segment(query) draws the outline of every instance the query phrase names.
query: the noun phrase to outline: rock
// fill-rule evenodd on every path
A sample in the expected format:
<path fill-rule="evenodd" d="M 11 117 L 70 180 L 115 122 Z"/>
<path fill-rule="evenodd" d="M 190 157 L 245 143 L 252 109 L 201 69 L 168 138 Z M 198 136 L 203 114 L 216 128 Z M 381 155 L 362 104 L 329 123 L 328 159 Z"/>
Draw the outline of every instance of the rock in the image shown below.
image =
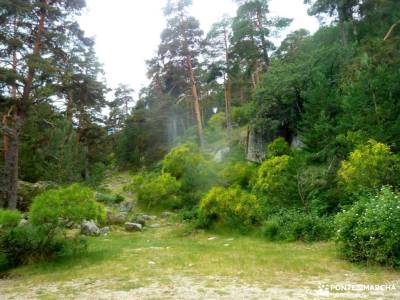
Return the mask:
<path fill-rule="evenodd" d="M 151 228 L 159 228 L 162 226 L 159 224 L 152 224 L 148 226 Z"/>
<path fill-rule="evenodd" d="M 19 226 L 23 226 L 27 224 L 28 224 L 28 220 L 24 218 L 20 220 L 19 225 Z"/>
<path fill-rule="evenodd" d="M 84 221 L 81 226 L 81 233 L 85 235 L 93 236 L 97 236 L 100 234 L 100 230 L 93 220 L 89 220 L 91 221 Z"/>
<path fill-rule="evenodd" d="M 49 189 L 55 188 L 58 186 L 54 183 L 49 181 L 40 181 L 35 183 L 31 183 L 24 181 L 19 181 L 18 184 L 18 209 L 21 211 L 28 211 L 29 208 L 34 197 L 43 192 Z"/>
<path fill-rule="evenodd" d="M 121 225 L 125 223 L 127 221 L 128 215 L 126 212 L 122 212 L 116 213 L 112 211 L 107 211 L 107 218 L 106 218 L 108 226 L 109 225 Z"/>
<path fill-rule="evenodd" d="M 230 152 L 230 148 L 229 147 L 225 147 L 223 148 L 218 150 L 214 156 L 214 158 L 213 158 L 215 162 L 222 162 L 225 156 Z"/>
<path fill-rule="evenodd" d="M 132 211 L 132 210 L 134 206 L 133 202 L 129 201 L 125 201 L 121 203 L 120 203 L 119 207 L 119 211 L 121 212 L 125 212 L 127 213 L 131 211 Z"/>
<path fill-rule="evenodd" d="M 136 223 L 140 224 L 144 227 L 146 224 L 146 220 L 147 220 L 145 216 L 146 215 L 137 215 L 132 219 L 132 223 Z"/>
<path fill-rule="evenodd" d="M 216 237 L 209 237 L 208 239 L 209 241 L 216 240 L 218 238 Z"/>
<path fill-rule="evenodd" d="M 103 235 L 108 235 L 109 231 L 110 233 L 110 228 L 107 226 L 100 229 L 100 234 Z"/>
<path fill-rule="evenodd" d="M 142 229 L 142 225 L 137 223 L 132 223 L 128 222 L 126 223 L 125 224 L 125 230 L 128 231 L 141 231 Z"/>
<path fill-rule="evenodd" d="M 163 211 L 165 212 L 161 213 L 161 217 L 164 218 L 168 218 L 172 216 L 173 214 L 174 213 L 167 211 Z"/>

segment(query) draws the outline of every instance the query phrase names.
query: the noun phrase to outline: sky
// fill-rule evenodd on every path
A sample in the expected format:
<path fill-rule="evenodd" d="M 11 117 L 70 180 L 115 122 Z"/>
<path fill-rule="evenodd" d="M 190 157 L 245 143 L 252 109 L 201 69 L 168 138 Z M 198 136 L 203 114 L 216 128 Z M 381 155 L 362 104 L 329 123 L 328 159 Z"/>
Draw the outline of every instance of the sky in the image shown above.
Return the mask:
<path fill-rule="evenodd" d="M 148 84 L 145 61 L 152 58 L 156 53 L 161 33 L 165 27 L 166 22 L 162 12 L 167 0 L 86 0 L 87 7 L 79 19 L 79 23 L 88 36 L 95 37 L 96 43 L 96 53 L 103 66 L 107 83 L 110 88 L 114 88 L 120 83 L 127 84 L 137 92 Z M 286 33 L 302 28 L 307 29 L 311 32 L 315 32 L 319 26 L 318 21 L 313 17 L 307 15 L 307 7 L 303 4 L 303 0 L 270 0 L 270 14 L 294 19 L 292 24 Z M 205 33 L 209 30 L 212 24 L 218 21 L 225 14 L 234 16 L 237 7 L 232 0 L 193 0 L 193 5 L 190 10 L 191 14 L 199 20 L 201 27 Z"/>

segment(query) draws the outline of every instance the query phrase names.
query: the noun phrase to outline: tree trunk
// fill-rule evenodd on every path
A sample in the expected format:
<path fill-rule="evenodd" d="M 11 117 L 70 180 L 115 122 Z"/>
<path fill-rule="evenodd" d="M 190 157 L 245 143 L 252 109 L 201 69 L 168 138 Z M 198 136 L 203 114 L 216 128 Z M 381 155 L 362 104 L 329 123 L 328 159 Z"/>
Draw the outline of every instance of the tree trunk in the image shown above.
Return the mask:
<path fill-rule="evenodd" d="M 67 121 L 72 125 L 73 117 L 73 97 L 71 92 L 69 92 L 68 95 L 67 103 L 66 112 Z"/>
<path fill-rule="evenodd" d="M 232 124 L 231 123 L 231 114 L 232 92 L 232 87 L 231 80 L 229 75 L 230 65 L 229 55 L 228 40 L 228 35 L 226 27 L 224 27 L 224 37 L 225 55 L 225 59 L 226 69 L 224 81 L 225 91 L 225 108 L 226 126 L 228 131 L 229 139 L 231 135 Z"/>
<path fill-rule="evenodd" d="M 6 154 L 4 164 L 4 187 L 3 196 L 8 200 L 8 208 L 14 210 L 17 208 L 18 196 L 17 197 L 18 185 L 18 168 L 19 146 L 19 139 L 20 131 L 22 127 L 25 115 L 31 104 L 30 94 L 36 69 L 34 66 L 29 66 L 27 76 L 24 80 L 24 86 L 22 96 L 20 102 L 16 101 L 16 86 L 12 88 L 12 96 L 15 96 L 15 100 L 13 112 L 13 127 L 10 131 L 10 136 L 9 147 Z M 42 48 L 42 44 L 41 39 L 45 29 L 46 7 L 48 4 L 48 0 L 41 0 L 43 7 L 40 9 L 38 25 L 34 38 L 34 45 L 32 55 L 35 56 L 39 56 Z M 16 63 L 16 55 L 13 54 L 13 64 Z"/>
<path fill-rule="evenodd" d="M 7 207 L 12 210 L 17 209 L 18 197 L 17 193 L 18 189 L 18 161 L 19 151 L 18 147 L 19 143 L 19 137 L 20 131 L 22 124 L 22 117 L 16 109 L 14 109 L 13 114 L 13 126 L 9 133 L 9 143 L 7 152 L 5 153 L 4 170 L 4 179 L 3 202 L 7 200 Z"/>
<path fill-rule="evenodd" d="M 196 81 L 195 81 L 191 58 L 189 55 L 187 58 L 187 62 L 188 68 L 191 84 L 191 89 L 193 98 L 193 102 L 195 111 L 195 116 L 196 118 L 198 135 L 200 147 L 204 147 L 204 139 L 203 126 L 201 113 L 200 102 L 196 85 Z"/>

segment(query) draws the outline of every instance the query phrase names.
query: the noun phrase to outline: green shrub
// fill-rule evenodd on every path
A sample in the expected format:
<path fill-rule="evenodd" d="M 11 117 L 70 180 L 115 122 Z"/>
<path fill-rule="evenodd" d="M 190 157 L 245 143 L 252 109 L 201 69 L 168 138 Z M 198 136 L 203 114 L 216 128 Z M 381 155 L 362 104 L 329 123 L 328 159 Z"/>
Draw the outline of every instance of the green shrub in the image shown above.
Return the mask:
<path fill-rule="evenodd" d="M 249 227 L 250 225 L 258 223 L 260 219 L 260 207 L 256 197 L 240 189 L 241 188 L 236 186 L 231 188 L 214 187 L 202 198 L 199 207 L 199 217 L 201 222 L 204 227 L 208 227 L 216 223 L 235 228 L 240 227 Z"/>
<path fill-rule="evenodd" d="M 52 227 L 62 226 L 67 220 L 75 223 L 80 223 L 84 220 L 96 220 L 100 222 L 104 220 L 105 216 L 104 208 L 98 204 L 95 198 L 93 190 L 78 184 L 74 184 L 67 187 L 47 191 L 35 197 L 29 214 L 30 223 L 39 226 L 44 225 L 48 225 Z"/>
<path fill-rule="evenodd" d="M 332 219 L 327 217 L 320 217 L 312 213 L 308 213 L 301 210 L 293 209 L 288 210 L 282 210 L 278 213 L 271 215 L 263 225 L 262 230 L 265 237 L 270 240 L 277 240 L 294 241 L 299 240 L 307 242 L 326 240 L 330 238 L 333 234 L 333 226 Z"/>
<path fill-rule="evenodd" d="M 172 175 L 168 173 L 164 173 L 160 175 L 150 175 L 144 176 L 138 175 L 133 177 L 133 183 L 130 189 L 137 193 L 138 201 L 140 205 L 149 209 L 158 207 L 159 208 L 178 208 L 182 206 L 180 195 L 179 197 L 180 183 Z"/>
<path fill-rule="evenodd" d="M 16 227 L 19 223 L 22 217 L 20 212 L 19 211 L 15 211 L 4 209 L 0 209 L 0 229 Z"/>
<path fill-rule="evenodd" d="M 290 151 L 290 149 L 289 145 L 284 138 L 280 137 L 278 137 L 267 146 L 267 153 L 269 157 L 280 156 L 284 155 L 288 155 Z"/>
<path fill-rule="evenodd" d="M 85 241 L 79 238 L 66 238 L 58 227 L 51 230 L 47 227 L 39 226 L 35 226 L 31 224 L 27 224 L 22 226 L 18 226 L 0 234 L 0 248 L 7 263 L 3 263 L 3 269 L 15 266 L 22 264 L 26 264 L 38 261 L 48 260 L 62 255 L 77 254 L 86 249 L 86 245 Z"/>
<path fill-rule="evenodd" d="M 342 162 L 341 166 L 338 172 L 338 176 L 341 184 L 346 192 L 351 195 L 356 195 L 363 192 L 372 191 L 384 185 L 392 185 L 397 186 L 400 182 L 400 161 L 398 157 L 390 151 L 390 149 L 387 145 L 370 140 L 367 145 L 360 147 L 351 153 L 349 159 Z"/>
<path fill-rule="evenodd" d="M 124 199 L 124 197 L 120 195 L 119 194 L 115 195 L 100 193 L 96 193 L 95 198 L 96 196 L 96 200 L 109 204 L 113 204 L 122 202 Z"/>
<path fill-rule="evenodd" d="M 6 266 L 14 266 L 40 260 L 47 260 L 62 255 L 75 254 L 86 249 L 86 245 L 85 241 L 78 237 L 70 237 L 66 235 L 65 226 L 67 222 L 81 223 L 85 219 L 90 219 L 102 221 L 104 217 L 104 210 L 96 201 L 92 190 L 77 183 L 67 187 L 47 191 L 35 197 L 33 201 L 29 215 L 29 223 L 6 229 L 0 232 L 0 253 L 4 254 L 7 262 Z M 14 217 L 13 225 L 16 222 Z"/>
<path fill-rule="evenodd" d="M 297 179 L 297 169 L 295 161 L 292 157 L 285 155 L 281 156 L 273 157 L 263 162 L 258 171 L 258 173 L 253 186 L 254 191 L 264 196 L 266 208 L 275 207 L 288 206 L 299 205 L 300 201 L 298 192 Z"/>
<path fill-rule="evenodd" d="M 219 176 L 225 181 L 226 181 L 227 185 L 239 185 L 244 188 L 248 188 L 251 180 L 254 176 L 257 170 L 256 165 L 252 163 L 248 162 L 237 162 L 235 163 L 229 164 L 225 167 L 219 172 Z"/>
<path fill-rule="evenodd" d="M 216 172 L 216 168 L 211 158 L 207 157 L 199 151 L 197 147 L 191 144 L 183 144 L 173 149 L 166 156 L 162 162 L 162 172 L 170 174 L 178 180 L 180 184 L 180 188 L 182 196 L 183 204 L 186 206 L 192 207 L 196 206 L 201 198 L 211 187 L 215 185 L 218 178 Z"/>
<path fill-rule="evenodd" d="M 393 191 L 388 187 L 384 187 L 377 194 L 370 196 L 361 196 L 359 200 L 348 210 L 342 212 L 337 215 L 335 220 L 336 232 L 336 240 L 342 253 L 351 261 L 367 261 L 396 267 L 400 267 L 400 194 Z"/>
<path fill-rule="evenodd" d="M 220 130 L 226 127 L 226 119 L 224 111 L 219 113 L 213 114 L 208 121 L 208 124 L 211 129 L 216 130 Z"/>

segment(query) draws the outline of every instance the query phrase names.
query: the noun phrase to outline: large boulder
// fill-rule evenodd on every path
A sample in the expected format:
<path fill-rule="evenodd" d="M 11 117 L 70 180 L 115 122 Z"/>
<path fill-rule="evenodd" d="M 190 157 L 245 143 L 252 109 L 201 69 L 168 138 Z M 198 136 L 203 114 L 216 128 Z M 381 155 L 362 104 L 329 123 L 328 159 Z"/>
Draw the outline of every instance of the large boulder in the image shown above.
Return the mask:
<path fill-rule="evenodd" d="M 85 235 L 92 236 L 97 236 L 101 233 L 99 228 L 92 219 L 89 221 L 84 221 L 81 226 L 81 233 Z"/>
<path fill-rule="evenodd" d="M 58 185 L 53 182 L 47 181 L 40 181 L 35 183 L 31 183 L 24 181 L 19 181 L 18 184 L 18 209 L 21 211 L 28 211 L 34 197 L 43 192 L 50 189 L 58 187 L 56 186 Z"/>
<path fill-rule="evenodd" d="M 106 216 L 107 224 L 110 225 L 121 225 L 123 224 L 127 221 L 128 215 L 126 212 L 114 212 L 110 210 L 108 211 L 107 212 L 107 218 Z"/>
<path fill-rule="evenodd" d="M 143 228 L 146 224 L 147 219 L 148 220 L 146 215 L 137 215 L 135 216 L 134 216 L 131 222 L 134 223 L 141 224 Z"/>
<path fill-rule="evenodd" d="M 128 231 L 132 232 L 137 231 L 141 231 L 143 227 L 141 226 L 143 225 L 136 223 L 132 223 L 129 222 L 125 223 L 125 230 Z"/>
<path fill-rule="evenodd" d="M 119 204 L 119 210 L 120 212 L 124 212 L 128 213 L 131 212 L 134 207 L 134 203 L 131 201 L 123 201 L 123 202 Z"/>

